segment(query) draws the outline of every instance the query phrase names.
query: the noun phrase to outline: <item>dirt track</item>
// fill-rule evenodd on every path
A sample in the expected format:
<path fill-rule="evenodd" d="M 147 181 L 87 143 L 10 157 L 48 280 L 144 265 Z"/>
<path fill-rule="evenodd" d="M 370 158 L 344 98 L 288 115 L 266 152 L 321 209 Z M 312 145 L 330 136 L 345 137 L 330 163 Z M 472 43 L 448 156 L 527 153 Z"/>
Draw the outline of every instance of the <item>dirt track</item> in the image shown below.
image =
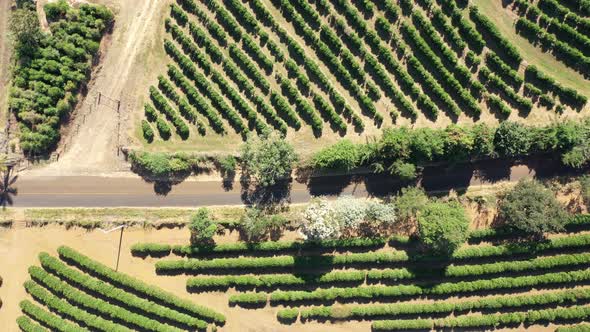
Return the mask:
<path fill-rule="evenodd" d="M 10 47 L 8 37 L 8 15 L 10 8 L 11 0 L 0 0 L 0 77 L 0 125 L 4 125 L 5 121 L 6 103 L 8 95 L 8 91 L 7 86 L 9 82 L 8 73 L 9 75 L 10 55 Z"/>
<path fill-rule="evenodd" d="M 34 171 L 33 174 L 58 175 L 70 175 L 109 172 L 123 168 L 123 163 L 117 155 L 117 144 L 123 144 L 127 136 L 127 127 L 130 122 L 128 118 L 138 103 L 137 97 L 145 93 L 144 85 L 155 79 L 154 73 L 150 71 L 144 60 L 146 51 L 152 47 L 154 34 L 161 25 L 160 20 L 167 2 L 163 0 L 102 0 L 97 2 L 105 4 L 116 13 L 115 23 L 112 33 L 102 40 L 100 63 L 93 73 L 93 78 L 89 85 L 87 96 L 76 111 L 70 124 L 64 131 L 65 135 L 58 149 L 60 157 L 57 162 Z M 117 101 L 120 101 L 121 128 L 118 128 Z M 101 102 L 97 105 L 97 95 L 102 94 Z M 120 130 L 120 141 L 118 137 L 118 130 Z"/>

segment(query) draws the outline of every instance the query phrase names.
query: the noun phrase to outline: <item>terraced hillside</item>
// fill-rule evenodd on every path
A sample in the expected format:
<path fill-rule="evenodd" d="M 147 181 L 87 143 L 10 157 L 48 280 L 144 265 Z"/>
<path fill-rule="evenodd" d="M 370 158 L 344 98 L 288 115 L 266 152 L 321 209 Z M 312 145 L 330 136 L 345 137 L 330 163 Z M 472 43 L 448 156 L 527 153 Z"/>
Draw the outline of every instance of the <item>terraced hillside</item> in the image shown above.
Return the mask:
<path fill-rule="evenodd" d="M 25 281 L 24 286 L 34 301 L 24 300 L 19 304 L 24 315 L 18 318 L 17 322 L 22 331 L 182 331 L 204 330 L 210 325 L 222 325 L 226 322 L 224 316 L 208 308 L 179 298 L 157 287 L 148 285 L 137 279 L 115 271 L 67 247 L 60 247 L 58 251 L 60 259 L 45 253 L 39 255 L 41 265 L 28 268 L 31 280 Z"/>
<path fill-rule="evenodd" d="M 370 321 L 374 331 L 423 330 L 450 328 L 464 328 L 479 330 L 497 328 L 527 329 L 533 331 L 541 329 L 566 331 L 573 326 L 590 318 L 590 268 L 590 235 L 579 231 L 588 227 L 590 220 L 587 216 L 579 216 L 565 228 L 579 233 L 560 234 L 545 241 L 518 242 L 510 234 L 485 231 L 472 233 L 469 243 L 446 258 L 419 255 L 412 241 L 406 238 L 329 240 L 317 242 L 266 242 L 254 244 L 234 243 L 203 247 L 175 246 L 160 244 L 138 244 L 132 249 L 135 256 L 165 257 L 172 254 L 185 258 L 165 258 L 155 263 L 156 273 L 163 275 L 187 275 L 187 291 L 195 293 L 214 292 L 227 298 L 229 307 L 240 307 L 244 310 L 270 310 L 276 313 L 277 323 L 303 327 L 310 321 L 345 324 L 355 321 Z"/>
<path fill-rule="evenodd" d="M 165 23 L 166 34 L 163 44 L 170 61 L 151 88 L 140 128 L 144 143 L 160 148 L 188 149 L 196 144 L 200 149 L 213 149 L 237 143 L 249 132 L 261 132 L 274 129 L 285 134 L 297 144 L 334 141 L 343 136 L 361 138 L 375 133 L 383 126 L 414 123 L 421 126 L 434 126 L 457 122 L 493 121 L 518 118 L 525 119 L 535 113 L 535 120 L 553 118 L 556 114 L 581 112 L 587 101 L 587 89 L 577 89 L 589 82 L 580 75 L 575 89 L 546 73 L 546 64 L 529 64 L 517 46 L 479 9 L 479 5 L 450 0 L 428 1 L 361 1 L 339 0 L 293 1 L 269 0 L 178 0 L 170 6 L 170 16 Z M 202 136 L 208 137 L 206 146 L 198 143 Z M 574 73 L 584 65 L 565 70 Z M 540 55 L 543 50 L 532 47 Z"/>

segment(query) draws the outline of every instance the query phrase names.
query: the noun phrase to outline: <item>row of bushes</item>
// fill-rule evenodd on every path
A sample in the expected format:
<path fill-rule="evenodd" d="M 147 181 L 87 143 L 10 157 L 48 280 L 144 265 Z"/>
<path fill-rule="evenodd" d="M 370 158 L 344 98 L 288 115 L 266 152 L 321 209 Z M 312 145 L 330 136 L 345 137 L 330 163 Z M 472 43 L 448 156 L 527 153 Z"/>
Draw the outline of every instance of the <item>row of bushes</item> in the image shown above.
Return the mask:
<path fill-rule="evenodd" d="M 490 51 L 485 56 L 485 62 L 488 68 L 510 84 L 514 90 L 518 91 L 524 82 L 524 79 L 519 75 L 517 71 L 507 64 L 495 53 Z"/>
<path fill-rule="evenodd" d="M 222 27 L 214 20 L 209 19 L 208 15 L 206 14 L 204 10 L 200 8 L 194 0 L 177 0 L 177 3 L 185 10 L 190 13 L 195 15 L 199 20 L 208 30 L 213 37 L 224 47 L 227 43 L 227 35 Z M 189 28 L 195 24 L 189 21 Z"/>
<path fill-rule="evenodd" d="M 47 332 L 47 329 L 35 323 L 29 318 L 26 316 L 19 316 L 16 321 L 19 328 L 24 332 Z"/>
<path fill-rule="evenodd" d="M 584 75 L 588 75 L 590 66 L 590 58 L 585 56 L 578 50 L 572 47 L 567 43 L 558 39 L 552 34 L 548 33 L 537 24 L 525 18 L 521 17 L 516 22 L 516 31 L 534 43 L 540 43 L 544 48 L 552 50 L 555 56 L 561 60 L 567 65 L 578 71 Z"/>
<path fill-rule="evenodd" d="M 295 109 L 301 118 L 311 126 L 313 131 L 317 133 L 321 133 L 323 127 L 323 123 L 317 114 L 316 110 L 309 103 L 300 93 L 299 91 L 292 83 L 288 78 L 278 75 L 277 80 L 279 83 L 283 93 L 295 106 Z"/>
<path fill-rule="evenodd" d="M 358 264 L 386 264 L 406 262 L 410 259 L 405 251 L 395 251 L 380 253 L 358 253 L 341 255 L 321 256 L 297 256 L 254 257 L 232 258 L 217 258 L 209 260 L 190 259 L 186 260 L 164 260 L 156 262 L 156 272 L 161 273 L 196 273 L 207 269 L 216 270 L 251 269 L 271 268 L 316 267 L 348 266 Z M 568 237 L 558 238 L 533 246 L 529 243 L 516 245 L 486 246 L 472 246 L 459 249 L 452 254 L 451 261 L 461 261 L 491 257 L 503 257 L 519 255 L 529 255 L 545 251 L 581 248 L 590 244 L 590 235 L 579 235 Z M 438 261 L 440 257 L 427 256 L 412 258 L 418 261 Z"/>
<path fill-rule="evenodd" d="M 452 24 L 458 28 L 459 32 L 469 46 L 476 54 L 480 54 L 486 45 L 486 43 L 482 36 L 468 19 L 463 16 L 463 12 L 457 5 L 455 0 L 444 0 L 440 1 L 444 13 L 448 15 L 451 19 Z"/>
<path fill-rule="evenodd" d="M 77 289 L 83 290 L 93 294 L 97 294 L 101 297 L 110 301 L 123 304 L 126 307 L 132 307 L 134 312 L 144 312 L 146 316 L 157 317 L 163 320 L 170 321 L 188 327 L 201 329 L 206 328 L 207 324 L 201 320 L 161 305 L 156 305 L 151 301 L 144 299 L 108 283 L 103 283 L 89 276 L 68 267 L 63 263 L 57 259 L 52 257 L 46 253 L 41 253 L 39 256 L 41 264 L 46 270 L 64 280 L 69 284 L 75 285 Z M 32 266 L 29 271 L 32 276 L 41 282 L 45 283 L 44 279 L 52 277 L 37 268 Z"/>
<path fill-rule="evenodd" d="M 379 321 L 372 322 L 372 329 L 375 331 L 391 331 L 419 329 L 417 330 L 430 329 L 457 328 L 496 328 L 501 326 L 526 324 L 529 325 L 536 323 L 545 323 L 563 320 L 583 320 L 590 316 L 590 307 L 580 306 L 573 306 L 566 308 L 547 309 L 539 310 L 532 310 L 525 312 L 518 312 L 497 314 L 473 315 L 469 315 L 432 320 L 427 319 Z"/>
<path fill-rule="evenodd" d="M 582 17 L 569 10 L 568 8 L 562 5 L 559 1 L 553 0 L 540 0 L 538 3 L 538 7 L 540 8 L 551 17 L 555 17 L 562 21 L 583 34 L 590 37 L 590 18 Z"/>
<path fill-rule="evenodd" d="M 283 309 L 276 314 L 280 321 L 293 322 L 299 313 L 303 322 L 312 319 L 364 320 L 387 316 L 422 315 L 433 315 L 481 311 L 523 308 L 542 305 L 570 304 L 590 299 L 590 289 L 581 290 L 569 290 L 540 294 L 514 295 L 487 297 L 476 300 L 456 302 L 442 301 L 431 303 L 422 304 L 406 303 L 384 304 L 357 305 L 338 308 L 327 306 L 320 306 L 307 308 L 299 310 L 295 309 Z M 291 312 L 295 310 L 295 318 Z"/>
<path fill-rule="evenodd" d="M 176 89 L 168 79 L 162 75 L 158 75 L 158 87 L 161 92 L 169 99 L 175 103 L 178 107 L 180 114 L 188 121 L 193 123 L 197 122 L 197 111 L 191 106 L 187 99 L 179 95 Z"/>
<path fill-rule="evenodd" d="M 342 114 L 347 118 L 351 119 L 354 126 L 359 130 L 365 129 L 362 119 L 354 112 L 352 108 L 339 93 L 334 87 L 332 83 L 315 62 L 307 56 L 303 48 L 288 34 L 286 30 L 275 21 L 273 15 L 267 10 L 265 5 L 258 0 L 248 2 L 251 6 L 258 19 L 268 26 L 271 26 L 280 39 L 287 45 L 292 58 L 305 68 L 310 77 L 314 77 L 318 82 L 318 86 L 328 94 L 333 105 L 337 113 Z M 271 52 L 277 54 L 278 50 L 275 44 L 268 41 L 267 46 Z"/>
<path fill-rule="evenodd" d="M 517 90 L 505 83 L 503 79 L 495 74 L 490 72 L 490 70 L 485 67 L 482 67 L 479 73 L 481 80 L 489 87 L 496 90 L 501 92 L 508 100 L 512 106 L 520 110 L 528 113 L 532 110 L 533 104 L 531 100 L 518 94 Z"/>
<path fill-rule="evenodd" d="M 387 241 L 385 238 L 352 238 L 348 239 L 323 240 L 319 241 L 271 241 L 256 243 L 241 242 L 217 244 L 213 246 L 197 246 L 181 245 L 173 246 L 165 244 L 147 243 L 142 243 L 134 244 L 131 248 L 132 255 L 145 256 L 149 255 L 158 256 L 167 255 L 171 252 L 177 255 L 188 256 L 203 254 L 220 253 L 229 253 L 240 254 L 264 252 L 270 252 L 277 253 L 279 252 L 309 250 L 340 250 L 364 248 L 376 248 L 384 246 Z"/>
<path fill-rule="evenodd" d="M 470 17 L 483 32 L 488 35 L 499 49 L 501 55 L 504 55 L 512 66 L 517 67 L 522 61 L 522 57 L 514 45 L 509 40 L 505 38 L 494 24 L 483 14 L 481 14 L 476 6 L 470 6 L 469 11 Z"/>
<path fill-rule="evenodd" d="M 277 304 L 292 305 L 292 302 L 313 301 L 329 302 L 338 301 L 365 300 L 374 300 L 378 298 L 391 298 L 410 297 L 424 295 L 445 296 L 489 291 L 517 289 L 557 284 L 567 284 L 590 281 L 590 270 L 580 270 L 578 271 L 550 273 L 532 276 L 512 277 L 505 277 L 453 283 L 441 283 L 429 288 L 413 285 L 379 286 L 370 286 L 318 289 L 311 291 L 273 291 L 270 295 L 271 304 Z"/>
<path fill-rule="evenodd" d="M 187 279 L 187 289 L 226 289 L 231 287 L 248 288 L 256 288 L 261 287 L 272 288 L 282 286 L 302 286 L 311 284 L 315 285 L 318 284 L 349 283 L 354 282 L 359 284 L 364 282 L 365 278 L 365 271 L 333 271 L 323 274 L 271 274 L 255 276 L 231 276 L 209 277 L 195 277 Z"/>
<path fill-rule="evenodd" d="M 55 315 L 34 304 L 28 300 L 22 300 L 19 305 L 23 313 L 31 317 L 42 324 L 57 331 L 66 332 L 89 332 L 89 330 L 74 324 Z M 18 326 L 21 326 L 20 322 Z M 47 331 L 44 328 L 43 331 Z"/>
<path fill-rule="evenodd" d="M 401 26 L 403 31 L 420 52 L 425 59 L 434 67 L 440 76 L 441 82 L 444 86 L 452 92 L 471 113 L 477 115 L 481 114 L 481 110 L 478 105 L 477 101 L 473 98 L 469 92 L 463 88 L 460 82 L 446 69 L 444 65 L 438 57 L 432 50 L 425 41 L 411 25 L 406 23 Z M 451 52 L 447 54 L 452 54 L 454 57 L 454 53 Z M 468 70 L 466 75 L 469 75 Z M 460 114 L 454 114 L 458 116 Z"/>
<path fill-rule="evenodd" d="M 270 90 L 270 85 L 267 80 L 265 75 L 264 75 L 258 70 L 257 66 L 253 61 L 249 59 L 245 53 L 243 53 L 236 44 L 230 44 L 229 49 L 228 47 L 229 54 L 232 58 L 240 67 L 262 91 L 264 94 L 268 94 Z"/>
<path fill-rule="evenodd" d="M 166 116 L 172 123 L 176 129 L 178 135 L 183 139 L 187 139 L 189 135 L 189 127 L 184 121 L 176 110 L 171 107 L 166 100 L 154 86 L 150 86 L 149 90 L 150 94 L 150 98 L 158 111 Z"/>
<path fill-rule="evenodd" d="M 139 280 L 121 273 L 116 272 L 100 263 L 96 262 L 68 247 L 62 246 L 57 249 L 60 257 L 66 261 L 70 262 L 82 270 L 98 277 L 115 285 L 127 288 L 135 293 L 156 301 L 172 306 L 174 308 L 219 324 L 225 324 L 225 316 L 210 309 L 179 298 L 158 288 L 149 285 Z"/>
<path fill-rule="evenodd" d="M 227 270 L 250 269 L 288 268 L 299 267 L 314 268 L 340 266 L 345 266 L 359 264 L 388 264 L 407 261 L 408 257 L 406 253 L 402 251 L 395 252 L 371 253 L 361 253 L 341 255 L 325 256 L 296 256 L 254 257 L 230 258 L 218 258 L 207 260 L 192 259 L 182 260 L 161 260 L 155 263 L 157 273 L 177 274 L 178 273 L 199 273 L 206 270 Z"/>
<path fill-rule="evenodd" d="M 204 75 L 198 72 L 192 61 L 188 58 L 171 43 L 165 43 L 165 47 L 168 53 L 179 66 L 185 75 L 194 82 L 196 83 L 198 89 L 205 94 L 206 94 L 216 108 L 230 123 L 237 133 L 245 133 L 248 129 L 240 117 L 224 100 L 219 93 Z"/>
<path fill-rule="evenodd" d="M 280 94 L 274 91 L 272 91 L 270 95 L 270 100 L 278 115 L 288 123 L 291 124 L 298 131 L 301 127 L 301 122 L 296 114 L 293 110 L 290 105 L 284 97 Z"/>
<path fill-rule="evenodd" d="M 375 107 L 371 99 L 364 94 L 359 85 L 355 81 L 350 73 L 343 65 L 338 58 L 332 51 L 329 46 L 322 41 L 308 25 L 305 20 L 288 1 L 281 1 L 280 5 L 284 16 L 292 21 L 297 32 L 302 34 L 304 38 L 312 47 L 318 56 L 327 66 L 333 70 L 336 76 L 344 87 L 356 98 L 363 110 L 373 117 L 379 122 L 383 120 L 380 114 L 376 112 Z M 357 64 L 353 66 L 360 69 L 360 65 Z"/>
<path fill-rule="evenodd" d="M 467 46 L 467 44 L 447 19 L 446 15 L 438 8 L 433 8 L 431 18 L 433 24 L 439 31 L 447 40 L 460 55 Z"/>
<path fill-rule="evenodd" d="M 181 89 L 187 97 L 188 101 L 194 106 L 197 111 L 207 118 L 210 127 L 217 133 L 223 134 L 227 132 L 221 119 L 218 115 L 199 92 L 193 86 L 177 67 L 170 65 L 168 68 L 168 75 L 175 85 Z"/>
<path fill-rule="evenodd" d="M 535 85 L 544 91 L 548 91 L 559 97 L 560 101 L 565 104 L 569 105 L 574 108 L 583 108 L 588 100 L 586 96 L 582 95 L 572 88 L 565 87 L 554 79 L 540 70 L 535 65 L 529 65 L 525 70 L 525 78 L 535 83 Z"/>
<path fill-rule="evenodd" d="M 82 292 L 57 278 L 49 274 L 44 270 L 35 266 L 29 267 L 29 273 L 32 279 L 47 289 L 56 296 L 88 312 L 96 313 L 116 320 L 123 323 L 126 327 L 130 325 L 143 330 L 162 331 L 181 331 L 180 329 L 167 325 L 163 324 L 158 321 L 133 312 Z M 198 328 L 205 329 L 207 325 L 204 321 Z"/>
<path fill-rule="evenodd" d="M 66 301 L 50 293 L 33 281 L 29 280 L 24 283 L 26 291 L 36 300 L 41 303 L 52 311 L 58 312 L 63 316 L 68 318 L 82 326 L 86 326 L 94 330 L 103 331 L 130 332 L 131 331 L 127 328 L 104 319 L 99 316 L 89 313 L 72 305 Z"/>

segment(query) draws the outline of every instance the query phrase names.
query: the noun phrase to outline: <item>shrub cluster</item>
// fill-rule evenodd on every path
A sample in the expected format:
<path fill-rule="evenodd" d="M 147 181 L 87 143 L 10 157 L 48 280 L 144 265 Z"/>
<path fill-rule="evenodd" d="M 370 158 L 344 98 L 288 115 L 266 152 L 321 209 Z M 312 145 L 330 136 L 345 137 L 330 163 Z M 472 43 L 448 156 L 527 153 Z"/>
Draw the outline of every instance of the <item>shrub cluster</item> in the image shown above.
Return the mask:
<path fill-rule="evenodd" d="M 164 303 L 180 311 L 189 312 L 193 315 L 208 320 L 213 321 L 218 324 L 225 324 L 225 316 L 210 309 L 179 298 L 171 294 L 156 287 L 151 286 L 139 280 L 124 274 L 114 271 L 100 263 L 92 260 L 68 247 L 63 246 L 58 248 L 58 252 L 61 258 L 68 262 L 70 262 L 82 270 L 97 276 L 113 284 L 130 290 L 147 298 Z"/>
<path fill-rule="evenodd" d="M 461 9 L 457 5 L 455 0 L 444 0 L 440 2 L 444 13 L 448 15 L 451 19 L 452 24 L 458 28 L 460 34 L 467 43 L 472 50 L 479 54 L 483 51 L 483 49 L 486 45 L 486 43 L 482 36 L 467 18 L 464 17 Z"/>
<path fill-rule="evenodd" d="M 504 62 L 498 55 L 490 51 L 485 56 L 485 63 L 490 69 L 501 77 L 506 81 L 517 91 L 519 90 L 523 83 L 524 79 L 520 77 L 517 71 Z"/>
<path fill-rule="evenodd" d="M 26 316 L 21 316 L 17 318 L 16 322 L 20 329 L 24 332 L 47 332 L 48 330 L 43 327 L 42 326 L 35 323 L 29 318 Z"/>
<path fill-rule="evenodd" d="M 299 116 L 311 126 L 314 132 L 321 133 L 323 127 L 323 123 L 317 114 L 316 111 L 307 100 L 302 97 L 299 91 L 291 82 L 288 78 L 283 77 L 279 75 L 277 78 L 283 93 L 295 106 L 295 110 L 298 112 Z"/>
<path fill-rule="evenodd" d="M 149 90 L 150 92 L 150 98 L 158 111 L 164 114 L 168 120 L 170 120 L 176 129 L 177 134 L 183 139 L 187 139 L 189 135 L 189 127 L 184 121 L 176 110 L 172 108 L 163 95 L 152 85 Z"/>
<path fill-rule="evenodd" d="M 97 54 L 101 38 L 113 21 L 113 15 L 104 5 L 82 4 L 76 8 L 66 7 L 60 9 L 58 4 L 47 4 L 46 9 L 50 22 L 49 28 L 51 33 L 39 32 L 37 44 L 30 47 L 27 52 L 16 52 L 17 59 L 13 74 L 8 104 L 9 110 L 15 114 L 20 126 L 20 147 L 27 154 L 45 154 L 55 147 L 60 137 L 59 129 L 61 123 L 75 107 L 79 93 L 89 80 L 93 57 Z M 30 11 L 32 16 L 38 17 L 34 9 L 25 8 L 21 10 Z"/>

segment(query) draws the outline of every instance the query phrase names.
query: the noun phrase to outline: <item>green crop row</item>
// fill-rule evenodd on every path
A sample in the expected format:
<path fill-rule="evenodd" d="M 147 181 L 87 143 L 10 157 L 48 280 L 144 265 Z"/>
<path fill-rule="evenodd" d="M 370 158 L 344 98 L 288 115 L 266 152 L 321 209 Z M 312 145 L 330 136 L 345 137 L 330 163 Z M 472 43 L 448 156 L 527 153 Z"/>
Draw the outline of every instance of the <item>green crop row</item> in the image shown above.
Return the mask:
<path fill-rule="evenodd" d="M 35 266 L 29 267 L 29 273 L 31 277 L 37 284 L 42 285 L 48 290 L 56 296 L 67 301 L 88 312 L 93 312 L 99 314 L 103 317 L 113 318 L 123 323 L 127 326 L 131 325 L 142 330 L 161 331 L 183 331 L 177 328 L 163 324 L 157 321 L 111 304 L 110 303 L 82 292 L 57 278 L 49 274 L 44 270 Z M 205 324 L 200 328 L 207 328 Z"/>
<path fill-rule="evenodd" d="M 577 325 L 572 325 L 568 326 L 560 327 L 555 330 L 555 332 L 590 332 L 590 324 L 575 324 Z"/>
<path fill-rule="evenodd" d="M 301 316 L 301 321 L 316 319 L 359 320 L 369 320 L 387 316 L 421 315 L 422 316 L 468 312 L 512 309 L 546 305 L 564 305 L 587 301 L 590 297 L 590 288 L 560 291 L 542 294 L 512 295 L 489 297 L 482 298 L 477 300 L 456 302 L 440 301 L 424 304 L 405 303 L 354 305 L 343 307 L 319 306 L 295 310 L 295 316 L 292 309 L 282 309 L 277 314 L 278 318 L 291 322 L 295 320 L 299 312 Z"/>
<path fill-rule="evenodd" d="M 387 264 L 408 261 L 407 253 L 400 251 L 393 252 L 375 253 L 359 253 L 342 255 L 324 256 L 296 256 L 254 257 L 230 258 L 218 258 L 207 260 L 192 259 L 180 260 L 163 260 L 156 262 L 156 271 L 159 273 L 197 273 L 208 270 L 248 269 L 269 268 L 285 268 L 300 267 L 313 268 L 337 266 L 343 266 L 357 264 Z"/>
<path fill-rule="evenodd" d="M 577 271 L 550 273 L 533 276 L 511 277 L 503 277 L 471 281 L 465 281 L 453 283 L 441 283 L 429 288 L 415 285 L 380 286 L 369 286 L 322 289 L 311 291 L 275 291 L 270 294 L 271 303 L 279 303 L 286 304 L 290 302 L 309 301 L 321 301 L 326 302 L 346 300 L 369 299 L 382 297 L 387 298 L 398 298 L 402 296 L 439 295 L 463 294 L 476 292 L 525 288 L 546 285 L 575 283 L 590 280 L 590 270 L 581 270 Z"/>
<path fill-rule="evenodd" d="M 225 316 L 210 309 L 179 298 L 172 294 L 155 287 L 149 285 L 139 280 L 124 274 L 115 271 L 107 267 L 100 263 L 96 262 L 68 247 L 63 246 L 57 249 L 60 257 L 68 262 L 70 262 L 84 271 L 100 277 L 102 279 L 119 286 L 125 287 L 131 290 L 135 293 L 153 300 L 165 303 L 181 311 L 187 312 L 198 317 L 201 317 L 221 324 L 225 324 Z"/>
<path fill-rule="evenodd" d="M 49 332 L 49 330 L 35 323 L 29 318 L 26 316 L 21 316 L 17 318 L 16 322 L 20 329 L 24 332 Z"/>
<path fill-rule="evenodd" d="M 165 115 L 168 120 L 172 122 L 179 136 L 183 139 L 187 139 L 189 135 L 189 128 L 179 115 L 177 111 L 171 107 L 167 101 L 161 93 L 152 85 L 149 89 L 150 94 L 150 98 L 154 104 L 157 110 Z"/>
<path fill-rule="evenodd" d="M 50 293 L 34 281 L 28 280 L 24 285 L 27 292 L 36 300 L 44 305 L 52 311 L 59 312 L 60 315 L 66 317 L 82 326 L 87 326 L 92 329 L 95 330 L 107 332 L 131 332 L 132 330 L 123 326 L 104 319 L 99 316 L 89 313 L 72 305 L 66 301 Z"/>
<path fill-rule="evenodd" d="M 112 301 L 122 303 L 126 306 L 131 307 L 138 311 L 172 321 L 176 323 L 200 329 L 206 328 L 207 324 L 203 321 L 160 305 L 154 305 L 154 303 L 118 288 L 110 284 L 102 282 L 89 276 L 70 268 L 59 260 L 45 253 L 41 253 L 39 257 L 42 266 L 48 271 L 64 280 L 80 289 L 89 291 L 91 293 L 98 294 Z"/>
<path fill-rule="evenodd" d="M 249 293 L 243 293 L 235 295 L 231 295 L 228 300 L 230 305 L 233 306 L 238 305 L 242 306 L 253 305 L 266 305 L 268 298 L 268 294 L 262 293 L 251 292 Z"/>
<path fill-rule="evenodd" d="M 583 107 L 588 101 L 587 97 L 580 94 L 574 89 L 565 87 L 558 82 L 553 78 L 542 72 L 535 66 L 531 65 L 526 67 L 525 74 L 526 80 L 532 80 L 542 90 L 551 92 L 558 97 L 562 103 L 567 104 L 575 108 Z"/>
<path fill-rule="evenodd" d="M 226 276 L 204 277 L 197 277 L 189 278 L 187 282 L 187 288 L 192 289 L 226 289 L 232 287 L 246 287 L 250 288 L 265 287 L 290 286 L 301 286 L 311 284 L 326 284 L 348 282 L 346 283 L 354 282 L 360 284 L 364 282 L 365 278 L 365 271 L 334 271 L 323 274 L 272 274 L 253 276 Z"/>
<path fill-rule="evenodd" d="M 195 246 L 181 245 L 173 246 L 165 244 L 145 243 L 139 243 L 132 246 L 131 249 L 132 253 L 139 255 L 149 255 L 153 253 L 157 255 L 164 253 L 172 253 L 182 256 L 189 256 L 201 254 L 222 253 L 231 253 L 240 254 L 262 252 L 287 252 L 305 250 L 334 250 L 361 249 L 363 248 L 370 249 L 383 247 L 388 240 L 385 238 L 352 238 L 350 239 L 322 240 L 318 241 L 271 241 L 256 243 L 239 242 L 219 244 L 212 246 Z"/>
<path fill-rule="evenodd" d="M 222 121 L 218 115 L 213 109 L 182 73 L 177 67 L 170 65 L 168 68 L 168 75 L 175 84 L 178 87 L 183 91 L 192 105 L 208 119 L 209 124 L 216 133 L 225 133 L 226 131 Z"/>
<path fill-rule="evenodd" d="M 40 307 L 34 304 L 28 300 L 24 300 L 20 302 L 20 307 L 23 312 L 35 320 L 50 328 L 54 331 L 65 332 L 89 332 L 89 330 L 81 327 L 59 317 L 53 314 L 48 312 Z"/>
<path fill-rule="evenodd" d="M 399 330 L 424 329 L 465 328 L 472 328 L 487 329 L 510 325 L 519 325 L 523 323 L 527 325 L 538 323 L 545 323 L 563 320 L 586 320 L 590 315 L 590 307 L 584 306 L 574 306 L 566 308 L 547 309 L 541 310 L 532 310 L 525 312 L 518 312 L 495 314 L 473 315 L 467 315 L 433 320 L 427 319 L 401 320 L 392 320 L 376 321 L 371 324 L 374 331 L 395 331 Z"/>
<path fill-rule="evenodd" d="M 458 28 L 460 34 L 468 44 L 469 48 L 473 50 L 477 54 L 481 54 L 486 43 L 482 36 L 468 19 L 464 17 L 462 10 L 457 5 L 455 0 L 440 0 L 443 12 L 450 17 L 453 25 Z"/>
<path fill-rule="evenodd" d="M 516 48 L 509 40 L 505 38 L 494 24 L 485 15 L 481 14 L 476 6 L 470 6 L 469 9 L 470 18 L 474 21 L 479 28 L 493 40 L 498 48 L 502 51 L 502 55 L 504 55 L 511 64 L 516 67 L 522 62 L 522 57 Z"/>

